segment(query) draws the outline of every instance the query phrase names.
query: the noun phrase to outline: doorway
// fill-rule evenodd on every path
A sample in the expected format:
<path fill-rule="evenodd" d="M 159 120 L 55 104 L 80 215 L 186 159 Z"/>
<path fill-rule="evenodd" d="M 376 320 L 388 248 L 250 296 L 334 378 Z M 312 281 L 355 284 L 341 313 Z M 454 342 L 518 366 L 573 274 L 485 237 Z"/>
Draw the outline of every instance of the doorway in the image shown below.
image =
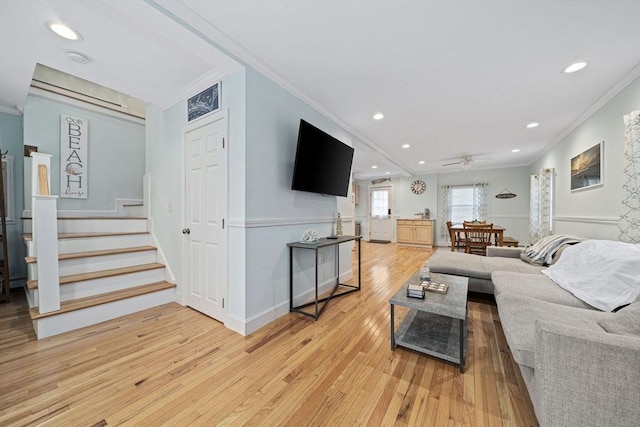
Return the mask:
<path fill-rule="evenodd" d="M 370 241 L 387 242 L 391 242 L 393 235 L 393 231 L 391 214 L 392 198 L 392 187 L 386 186 L 384 187 L 374 187 L 370 189 L 369 199 L 370 213 Z"/>
<path fill-rule="evenodd" d="M 217 320 L 224 322 L 227 318 L 225 300 L 227 296 L 227 233 L 225 221 L 227 210 L 227 182 L 228 156 L 226 142 L 226 115 L 221 112 L 199 121 L 188 127 L 185 133 L 185 226 L 183 230 L 185 241 L 183 265 L 186 300 L 187 305 Z"/>

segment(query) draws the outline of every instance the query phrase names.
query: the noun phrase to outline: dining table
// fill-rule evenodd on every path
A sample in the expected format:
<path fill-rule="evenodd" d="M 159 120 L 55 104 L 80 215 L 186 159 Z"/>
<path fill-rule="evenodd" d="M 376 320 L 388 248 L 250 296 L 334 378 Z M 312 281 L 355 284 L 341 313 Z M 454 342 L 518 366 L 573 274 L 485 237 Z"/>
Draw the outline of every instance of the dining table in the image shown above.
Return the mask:
<path fill-rule="evenodd" d="M 458 224 L 453 224 L 450 229 L 451 251 L 454 251 L 456 246 L 456 240 L 460 233 L 464 231 L 464 227 L 462 223 Z M 493 229 L 494 241 L 495 246 L 503 246 L 503 241 L 505 228 L 501 226 L 497 225 L 493 225 Z"/>

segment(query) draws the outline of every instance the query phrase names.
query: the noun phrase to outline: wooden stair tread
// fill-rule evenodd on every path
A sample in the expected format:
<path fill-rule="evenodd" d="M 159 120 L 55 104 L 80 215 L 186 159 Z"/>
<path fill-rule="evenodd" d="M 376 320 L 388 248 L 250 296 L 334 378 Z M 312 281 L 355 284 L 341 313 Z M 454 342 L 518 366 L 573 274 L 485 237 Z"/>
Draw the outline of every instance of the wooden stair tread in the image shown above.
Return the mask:
<path fill-rule="evenodd" d="M 162 264 L 158 263 L 152 263 L 148 264 L 145 264 L 127 267 L 104 270 L 88 273 L 84 273 L 65 276 L 61 276 L 59 279 L 59 284 L 62 285 L 77 282 L 109 277 L 126 274 L 147 271 L 166 267 Z M 27 283 L 27 289 L 32 290 L 37 289 L 38 285 L 38 280 L 29 280 Z"/>
<path fill-rule="evenodd" d="M 63 260 L 85 258 L 109 255 L 114 255 L 130 253 L 147 251 L 152 250 L 156 250 L 157 248 L 153 246 L 138 246 L 140 247 L 123 248 L 104 250 L 81 252 L 68 253 L 64 254 L 59 254 L 58 260 Z M 24 257 L 27 264 L 38 262 L 37 261 L 36 257 Z"/>
<path fill-rule="evenodd" d="M 132 235 L 136 235 L 149 234 L 149 231 L 143 231 L 139 232 L 98 232 L 76 233 L 62 233 L 58 235 L 58 239 L 84 238 L 87 237 L 108 237 L 115 236 Z M 23 233 L 23 237 L 25 241 L 32 241 L 32 233 Z"/>
<path fill-rule="evenodd" d="M 81 298 L 69 301 L 61 302 L 60 306 L 60 310 L 42 314 L 38 313 L 38 307 L 33 307 L 29 309 L 30 315 L 32 320 L 43 318 L 95 306 L 107 303 L 121 300 L 154 292 L 166 289 L 175 288 L 177 285 L 164 281 L 158 282 L 117 291 L 111 292 L 89 297 Z"/>

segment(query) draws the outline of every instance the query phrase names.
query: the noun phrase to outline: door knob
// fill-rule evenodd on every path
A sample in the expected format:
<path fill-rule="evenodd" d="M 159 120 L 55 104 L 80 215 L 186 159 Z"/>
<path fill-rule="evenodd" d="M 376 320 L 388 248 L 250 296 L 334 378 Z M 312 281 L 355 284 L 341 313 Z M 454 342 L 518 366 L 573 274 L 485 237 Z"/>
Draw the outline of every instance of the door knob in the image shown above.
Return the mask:
<path fill-rule="evenodd" d="M 190 229 L 188 228 L 186 228 L 182 230 L 182 233 L 185 234 L 190 234 Z"/>

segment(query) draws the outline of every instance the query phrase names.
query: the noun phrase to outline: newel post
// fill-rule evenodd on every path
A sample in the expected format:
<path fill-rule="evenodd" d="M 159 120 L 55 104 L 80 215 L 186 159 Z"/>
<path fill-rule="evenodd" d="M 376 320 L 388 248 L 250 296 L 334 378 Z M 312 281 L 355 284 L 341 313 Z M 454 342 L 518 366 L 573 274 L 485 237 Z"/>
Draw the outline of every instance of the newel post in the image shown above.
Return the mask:
<path fill-rule="evenodd" d="M 33 252 L 37 260 L 37 267 L 39 302 L 39 313 L 45 313 L 60 309 L 57 221 L 57 196 L 50 195 L 50 163 L 51 155 L 40 153 L 31 153 L 32 160 L 31 183 L 31 193 L 32 197 L 31 204 Z"/>
<path fill-rule="evenodd" d="M 33 241 L 35 245 L 35 254 L 37 261 L 39 304 L 39 313 L 46 313 L 60 309 L 59 274 L 58 255 L 57 216 L 57 196 L 44 196 L 36 195 L 31 198 L 34 210 L 32 214 L 33 234 Z"/>

